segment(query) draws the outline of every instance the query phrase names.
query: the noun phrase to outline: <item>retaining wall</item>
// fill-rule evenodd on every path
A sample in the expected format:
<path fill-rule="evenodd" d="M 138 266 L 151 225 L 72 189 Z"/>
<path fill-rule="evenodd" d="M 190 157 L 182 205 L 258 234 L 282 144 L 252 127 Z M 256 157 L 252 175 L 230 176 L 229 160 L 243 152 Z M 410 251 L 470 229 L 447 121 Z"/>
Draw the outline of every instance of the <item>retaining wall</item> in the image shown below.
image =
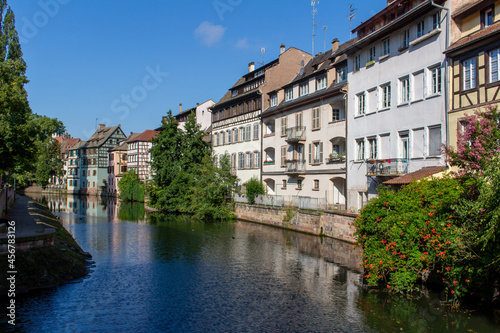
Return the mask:
<path fill-rule="evenodd" d="M 318 212 L 312 211 L 298 210 L 292 207 L 279 208 L 275 207 L 251 205 L 239 203 L 235 205 L 235 214 L 238 219 L 270 225 L 316 235 L 322 235 L 352 243 L 357 243 L 353 235 L 355 230 L 353 226 L 353 222 L 357 215 L 355 214 L 332 211 Z"/>

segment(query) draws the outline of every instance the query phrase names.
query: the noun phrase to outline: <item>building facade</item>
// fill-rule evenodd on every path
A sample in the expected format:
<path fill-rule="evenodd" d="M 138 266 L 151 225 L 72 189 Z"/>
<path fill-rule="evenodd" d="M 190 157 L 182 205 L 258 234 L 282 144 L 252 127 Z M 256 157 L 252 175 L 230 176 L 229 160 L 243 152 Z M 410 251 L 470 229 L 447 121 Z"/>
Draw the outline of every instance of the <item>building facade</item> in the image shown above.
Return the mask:
<path fill-rule="evenodd" d="M 349 85 L 347 123 L 347 166 L 348 208 L 354 210 L 360 209 L 372 197 L 377 196 L 377 186 L 385 181 L 425 167 L 444 165 L 444 159 L 441 153 L 441 144 L 445 143 L 446 131 L 445 92 L 445 56 L 448 13 L 441 5 L 448 6 L 445 1 L 388 0 L 388 6 L 353 30 L 357 35 L 355 42 L 347 49 L 349 69 L 348 74 Z"/>
<path fill-rule="evenodd" d="M 107 194 L 110 196 L 119 196 L 119 189 L 118 184 L 121 179 L 123 175 L 127 170 L 127 155 L 128 145 L 126 141 L 122 141 L 109 151 L 108 166 Z M 131 134 L 128 139 L 139 134 L 131 133 Z"/>
<path fill-rule="evenodd" d="M 262 121 L 264 129 L 262 178 L 267 188 L 267 193 L 288 196 L 303 196 L 321 199 L 332 208 L 345 208 L 346 173 L 345 154 L 346 123 L 345 125 L 347 82 L 347 57 L 342 52 L 346 45 L 342 45 L 340 50 L 338 40 L 333 40 L 332 49 L 311 59 L 291 82 L 276 90 L 268 93 L 270 105 L 262 114 Z"/>
<path fill-rule="evenodd" d="M 68 193 L 79 193 L 80 187 L 80 180 L 81 172 L 80 165 L 81 161 L 79 157 L 80 157 L 80 149 L 86 145 L 86 141 L 79 141 L 79 142 L 70 148 L 69 147 L 67 162 L 68 166 L 67 175 L 67 189 Z"/>
<path fill-rule="evenodd" d="M 127 149 L 127 170 L 133 170 L 138 176 L 139 180 L 146 182 L 152 180 L 152 174 L 150 162 L 151 162 L 151 149 L 153 144 L 151 140 L 158 134 L 158 131 L 152 130 L 147 130 L 126 140 L 128 148 Z"/>
<path fill-rule="evenodd" d="M 248 73 L 243 76 L 233 85 L 219 102 L 212 107 L 212 146 L 217 159 L 227 154 L 231 161 L 231 168 L 234 175 L 238 177 L 241 185 L 253 177 L 261 179 L 261 166 L 262 136 L 261 115 L 263 110 L 268 108 L 270 102 L 267 97 L 267 93 L 275 90 L 287 83 L 298 73 L 302 66 L 312 58 L 309 54 L 293 47 L 286 50 L 283 44 L 280 49 L 280 54 L 277 59 L 256 69 L 254 63 L 250 63 L 248 67 Z"/>
<path fill-rule="evenodd" d="M 451 46 L 445 51 L 449 58 L 450 74 L 449 87 L 450 91 L 449 112 L 449 141 L 451 146 L 456 146 L 457 134 L 461 133 L 465 124 L 463 120 L 466 114 L 471 115 L 477 110 L 483 109 L 489 106 L 498 106 L 500 102 L 500 82 L 498 73 L 500 45 L 500 1 L 493 1 L 484 0 L 480 1 L 462 1 L 452 5 L 452 19 Z"/>
<path fill-rule="evenodd" d="M 186 110 L 182 111 L 182 103 L 179 104 L 179 115 L 174 116 L 179 124 L 179 127 L 183 129 L 184 128 L 184 124 L 187 120 L 189 115 L 194 112 L 196 121 L 200 126 L 202 131 L 206 131 L 210 129 L 212 122 L 211 107 L 216 103 L 210 99 L 202 104 L 197 103 L 196 107 Z"/>

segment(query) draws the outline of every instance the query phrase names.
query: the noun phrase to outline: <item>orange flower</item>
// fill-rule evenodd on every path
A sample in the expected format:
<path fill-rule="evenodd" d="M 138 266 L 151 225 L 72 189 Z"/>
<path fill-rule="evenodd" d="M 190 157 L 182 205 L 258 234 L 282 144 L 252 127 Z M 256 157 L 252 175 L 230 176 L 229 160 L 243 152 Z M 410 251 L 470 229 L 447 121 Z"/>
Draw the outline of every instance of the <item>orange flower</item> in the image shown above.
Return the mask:
<path fill-rule="evenodd" d="M 389 285 L 387 285 L 387 288 L 390 289 L 392 287 Z"/>
<path fill-rule="evenodd" d="M 468 283 L 471 281 L 467 279 L 466 278 L 465 282 Z"/>
<path fill-rule="evenodd" d="M 381 266 L 383 263 L 382 259 L 379 263 Z"/>

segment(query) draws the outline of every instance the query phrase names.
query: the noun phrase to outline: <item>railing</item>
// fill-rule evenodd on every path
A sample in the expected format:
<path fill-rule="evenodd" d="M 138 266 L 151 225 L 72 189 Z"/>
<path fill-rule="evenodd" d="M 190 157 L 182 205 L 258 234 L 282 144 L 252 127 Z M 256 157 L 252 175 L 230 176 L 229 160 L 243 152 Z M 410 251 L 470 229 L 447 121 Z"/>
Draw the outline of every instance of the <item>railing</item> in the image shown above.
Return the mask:
<path fill-rule="evenodd" d="M 286 168 L 285 173 L 288 174 L 293 174 L 304 173 L 305 171 L 306 161 L 304 160 L 285 160 Z"/>
<path fill-rule="evenodd" d="M 326 162 L 330 163 L 341 162 L 345 162 L 346 160 L 346 159 L 345 155 L 338 155 L 334 156 L 331 156 L 326 159 Z"/>
<path fill-rule="evenodd" d="M 255 200 L 255 204 L 276 207 L 283 207 L 287 206 L 296 207 L 300 209 L 315 210 L 346 210 L 346 204 L 334 204 L 323 198 L 316 198 L 304 196 L 280 195 L 268 195 L 264 194 L 262 195 L 256 195 Z M 238 203 L 248 203 L 248 199 L 242 194 L 234 194 L 234 201 Z"/>
<path fill-rule="evenodd" d="M 399 176 L 408 173 L 409 168 L 409 164 L 408 159 L 394 158 L 389 159 L 371 160 L 366 161 L 367 169 L 367 176 Z"/>
<path fill-rule="evenodd" d="M 306 140 L 306 134 L 305 136 L 306 127 L 293 127 L 291 128 L 287 128 L 286 131 L 286 137 L 285 141 L 288 142 L 297 142 Z"/>

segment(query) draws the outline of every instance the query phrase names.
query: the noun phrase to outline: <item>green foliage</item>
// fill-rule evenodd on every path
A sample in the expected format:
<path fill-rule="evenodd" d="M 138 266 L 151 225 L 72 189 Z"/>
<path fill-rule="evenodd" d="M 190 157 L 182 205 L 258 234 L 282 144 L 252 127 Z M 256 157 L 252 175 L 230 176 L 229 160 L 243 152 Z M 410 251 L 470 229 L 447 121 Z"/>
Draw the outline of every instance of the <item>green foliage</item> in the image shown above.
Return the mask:
<path fill-rule="evenodd" d="M 419 283 L 431 280 L 442 283 L 455 298 L 463 295 L 472 281 L 469 266 L 477 258 L 470 246 L 469 239 L 474 236 L 458 221 L 453 206 L 465 194 L 468 184 L 464 184 L 455 178 L 447 177 L 442 179 L 426 180 L 411 183 L 397 192 L 385 189 L 381 190 L 378 197 L 371 200 L 369 205 L 364 208 L 355 222 L 356 236 L 365 256 L 365 277 L 368 284 L 372 286 L 382 284 L 392 291 L 399 292 L 413 292 L 419 290 Z"/>
<path fill-rule="evenodd" d="M 285 206 L 284 208 L 285 212 L 285 216 L 283 219 L 284 222 L 288 222 L 291 221 L 291 220 L 297 211 L 297 208 L 292 206 Z"/>
<path fill-rule="evenodd" d="M 249 180 L 245 183 L 245 189 L 246 195 L 250 204 L 254 204 L 256 195 L 261 194 L 265 194 L 265 189 L 263 183 L 258 179 L 254 176 Z"/>
<path fill-rule="evenodd" d="M 149 191 L 150 205 L 167 212 L 180 212 L 193 213 L 196 218 L 215 220 L 231 217 L 231 210 L 228 202 L 235 180 L 231 175 L 229 162 L 227 158 L 223 159 L 220 167 L 216 166 L 211 156 L 209 143 L 204 140 L 205 134 L 197 123 L 193 113 L 189 116 L 183 130 L 179 129 L 176 120 L 169 111 L 163 122 L 162 129 L 157 137 L 153 139 L 152 158 L 152 168 L 154 172 L 154 183 Z"/>
<path fill-rule="evenodd" d="M 35 174 L 38 184 L 44 186 L 48 185 L 49 179 L 54 176 L 60 176 L 63 171 L 63 163 L 60 157 L 60 150 L 61 148 L 58 141 L 49 137 L 44 141 L 36 145 L 39 151 L 37 158 L 36 169 Z"/>
<path fill-rule="evenodd" d="M 118 185 L 120 192 L 120 198 L 125 201 L 135 201 L 144 202 L 145 192 L 144 187 L 145 187 L 143 182 L 139 180 L 138 176 L 133 169 L 125 172 L 119 182 Z"/>
<path fill-rule="evenodd" d="M 120 202 L 118 212 L 118 218 L 123 221 L 138 221 L 144 219 L 145 215 L 145 209 L 143 203 L 124 201 Z"/>

